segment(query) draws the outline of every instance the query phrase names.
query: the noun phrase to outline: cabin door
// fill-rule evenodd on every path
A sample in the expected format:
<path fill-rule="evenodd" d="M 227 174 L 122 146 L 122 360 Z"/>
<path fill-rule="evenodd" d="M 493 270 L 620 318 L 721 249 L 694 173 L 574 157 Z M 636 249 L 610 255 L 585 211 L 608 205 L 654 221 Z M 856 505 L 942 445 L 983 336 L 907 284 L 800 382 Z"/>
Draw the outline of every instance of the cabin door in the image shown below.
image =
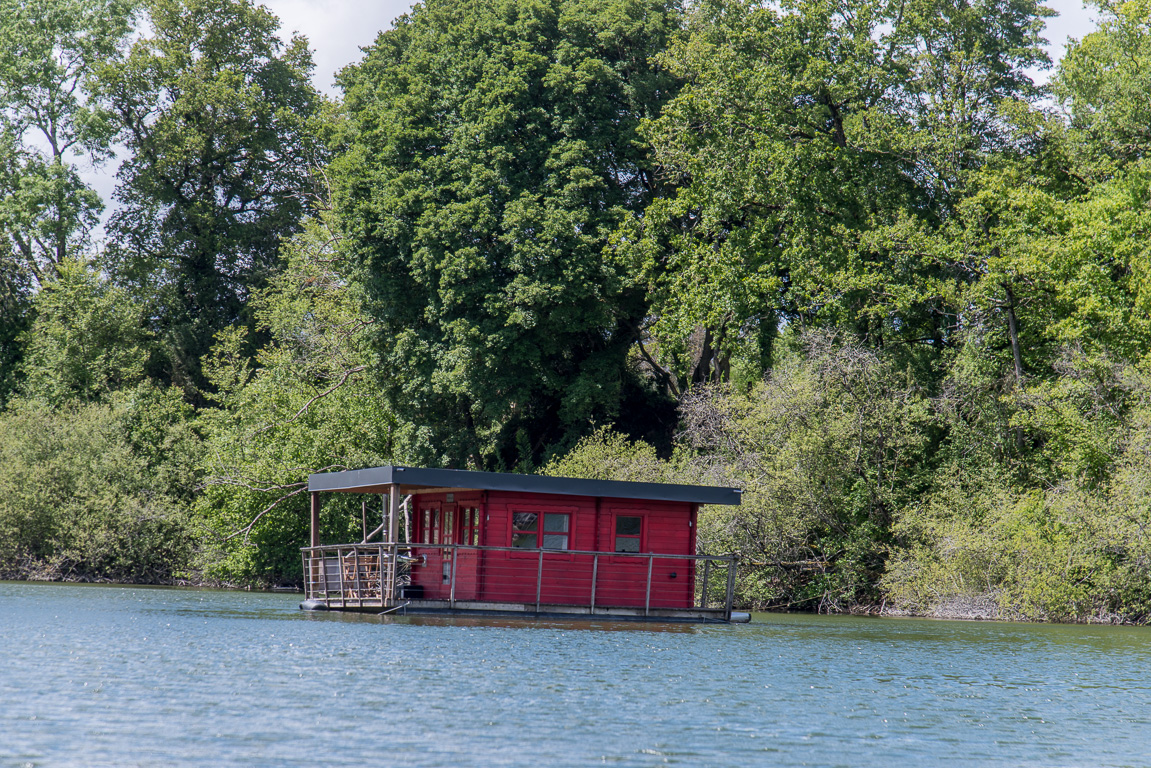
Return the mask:
<path fill-rule="evenodd" d="M 428 546 L 414 549 L 413 553 L 418 561 L 412 566 L 412 583 L 418 587 L 418 597 L 429 599 L 447 599 L 445 575 L 451 563 L 441 548 Z M 444 511 L 439 502 L 426 502 L 419 505 L 416 532 L 416 542 L 425 544 L 434 545 L 445 543 Z"/>
<path fill-rule="evenodd" d="M 481 552 L 472 548 L 480 545 L 480 514 L 478 504 L 474 502 L 461 502 L 456 511 L 456 543 L 464 548 L 456 550 L 455 600 L 475 600 L 479 598 L 480 586 L 479 581 Z"/>

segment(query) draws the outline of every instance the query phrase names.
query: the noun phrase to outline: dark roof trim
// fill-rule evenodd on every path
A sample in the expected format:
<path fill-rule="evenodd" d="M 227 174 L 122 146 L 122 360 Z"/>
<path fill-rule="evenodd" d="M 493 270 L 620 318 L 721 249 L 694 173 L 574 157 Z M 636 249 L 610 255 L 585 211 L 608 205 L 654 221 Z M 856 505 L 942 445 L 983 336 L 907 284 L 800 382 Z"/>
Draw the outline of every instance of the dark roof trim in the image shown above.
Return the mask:
<path fill-rule="evenodd" d="M 384 491 L 386 486 L 400 484 L 402 492 L 448 490 L 483 490 L 681 502 L 724 505 L 740 505 L 741 489 L 722 487 L 580 479 L 518 474 L 388 466 L 309 475 L 309 491 L 378 493 Z"/>

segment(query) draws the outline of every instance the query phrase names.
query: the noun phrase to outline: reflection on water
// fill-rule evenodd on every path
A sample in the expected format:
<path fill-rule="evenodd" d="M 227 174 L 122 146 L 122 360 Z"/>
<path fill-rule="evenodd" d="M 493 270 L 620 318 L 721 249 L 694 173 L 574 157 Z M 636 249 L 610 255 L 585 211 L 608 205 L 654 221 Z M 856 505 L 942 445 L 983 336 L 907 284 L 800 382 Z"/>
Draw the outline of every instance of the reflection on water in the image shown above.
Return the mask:
<path fill-rule="evenodd" d="M 60 766 L 339 765 L 637 765 L 1059 765 L 1146 765 L 1151 754 L 1151 630 L 774 615 L 756 615 L 752 624 L 730 626 L 387 616 L 300 612 L 298 595 L 214 591 L 1 583 L 0 765 Z"/>

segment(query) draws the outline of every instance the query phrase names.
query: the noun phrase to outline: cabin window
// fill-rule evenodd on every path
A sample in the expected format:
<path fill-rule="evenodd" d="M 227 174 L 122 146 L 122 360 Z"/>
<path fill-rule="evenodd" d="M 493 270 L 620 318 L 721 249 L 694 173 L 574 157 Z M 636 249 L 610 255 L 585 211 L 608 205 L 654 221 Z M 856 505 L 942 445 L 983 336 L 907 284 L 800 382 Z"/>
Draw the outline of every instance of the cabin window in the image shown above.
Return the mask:
<path fill-rule="evenodd" d="M 517 548 L 534 549 L 539 548 L 555 550 L 566 550 L 570 548 L 570 515 L 561 513 L 547 513 L 542 515 L 542 531 L 541 527 L 541 514 L 534 512 L 515 512 L 512 518 L 512 546 Z"/>
<path fill-rule="evenodd" d="M 437 543 L 438 523 L 438 510 L 429 508 L 422 510 L 422 535 L 419 539 L 424 543 L 430 544 Z"/>
<path fill-rule="evenodd" d="M 639 553 L 642 529 L 642 517 L 636 516 L 616 516 L 614 552 L 633 553 Z"/>
<path fill-rule="evenodd" d="M 544 517 L 544 522 L 542 540 L 542 548 L 546 549 L 565 550 L 569 549 L 569 538 L 570 516 L 566 514 L 546 513 Z"/>
<path fill-rule="evenodd" d="M 512 517 L 512 547 L 530 549 L 538 547 L 538 514 L 533 512 L 515 512 Z"/>
<path fill-rule="evenodd" d="M 479 535 L 480 531 L 479 522 L 479 510 L 476 508 L 463 508 L 460 513 L 459 544 L 477 546 L 479 543 Z"/>

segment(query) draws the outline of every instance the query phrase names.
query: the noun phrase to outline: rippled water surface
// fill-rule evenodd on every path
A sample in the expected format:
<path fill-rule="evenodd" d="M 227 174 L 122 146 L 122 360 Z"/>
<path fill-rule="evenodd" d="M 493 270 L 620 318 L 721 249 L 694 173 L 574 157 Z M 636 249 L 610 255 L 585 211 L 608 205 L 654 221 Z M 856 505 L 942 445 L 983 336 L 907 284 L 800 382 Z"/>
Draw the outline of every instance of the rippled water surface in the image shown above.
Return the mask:
<path fill-rule="evenodd" d="M 770 615 L 755 615 L 752 625 L 689 626 L 360 617 L 300 612 L 298 596 L 215 591 L 0 583 L 0 765 L 60 766 L 585 765 L 846 766 L 937 765 L 1074 766 L 1151 765 L 1151 630 Z"/>

